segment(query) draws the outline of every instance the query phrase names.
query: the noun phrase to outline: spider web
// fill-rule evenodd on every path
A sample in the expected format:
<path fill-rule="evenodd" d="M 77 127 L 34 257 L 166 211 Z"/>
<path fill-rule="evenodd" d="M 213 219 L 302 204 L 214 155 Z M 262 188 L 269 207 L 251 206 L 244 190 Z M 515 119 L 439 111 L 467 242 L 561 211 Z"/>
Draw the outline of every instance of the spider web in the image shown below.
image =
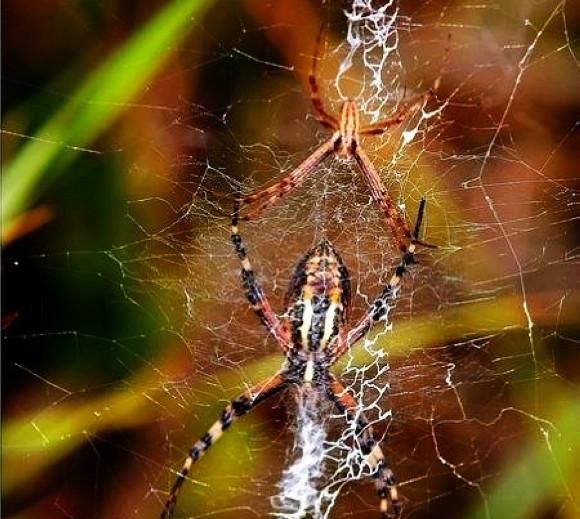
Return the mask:
<path fill-rule="evenodd" d="M 578 56 L 578 8 L 565 2 L 385 2 L 356 0 L 311 6 L 281 2 L 279 11 L 247 1 L 192 25 L 195 36 L 177 48 L 178 59 L 151 86 L 150 101 L 131 107 L 126 123 L 80 158 L 92 173 L 117 160 L 126 183 L 112 233 L 100 233 L 89 217 L 60 240 L 58 226 L 5 252 L 4 315 L 20 314 L 5 331 L 5 418 L 22 421 L 40 443 L 8 443 L 6 470 L 40 458 L 76 438 L 75 445 L 7 494 L 13 516 L 156 517 L 190 446 L 209 428 L 229 399 L 279 369 L 284 359 L 248 307 L 239 280 L 239 264 L 229 242 L 230 197 L 240 185 L 247 192 L 267 186 L 289 173 L 330 134 L 316 122 L 302 80 L 307 73 L 319 24 L 325 29 L 318 69 L 325 105 L 335 114 L 344 98 L 357 98 L 364 121 L 373 122 L 387 116 L 408 97 L 428 90 L 441 78 L 437 96 L 395 130 L 362 140 L 364 147 L 408 222 L 413 222 L 421 196 L 427 199 L 424 239 L 439 249 L 420 251 L 419 262 L 406 277 L 387 318 L 333 368 L 365 412 L 399 482 L 404 517 L 470 516 L 476 508 L 486 517 L 501 517 L 489 505 L 494 488 L 522 446 L 539 439 L 546 452 L 558 434 L 558 402 L 577 389 L 577 240 Z M 299 391 L 288 390 L 240 419 L 194 468 L 180 496 L 176 517 L 377 517 L 378 504 L 370 469 L 357 447 L 355 425 L 321 398 L 307 402 Z M 383 218 L 355 164 L 332 158 L 258 221 L 240 225 L 252 264 L 274 308 L 281 313 L 287 284 L 297 259 L 322 238 L 329 238 L 345 258 L 353 288 L 352 322 L 364 313 L 401 260 Z M 575 517 L 579 494 L 564 485 L 552 496 L 545 516 Z M 79 425 L 68 430 L 60 413 L 78 418 Z M 48 193 L 58 207 L 69 207 L 57 192 Z M 301 16 L 314 20 L 312 31 L 303 30 Z M 85 239 L 83 222 L 99 239 Z M 35 490 L 39 477 L 51 483 Z"/>

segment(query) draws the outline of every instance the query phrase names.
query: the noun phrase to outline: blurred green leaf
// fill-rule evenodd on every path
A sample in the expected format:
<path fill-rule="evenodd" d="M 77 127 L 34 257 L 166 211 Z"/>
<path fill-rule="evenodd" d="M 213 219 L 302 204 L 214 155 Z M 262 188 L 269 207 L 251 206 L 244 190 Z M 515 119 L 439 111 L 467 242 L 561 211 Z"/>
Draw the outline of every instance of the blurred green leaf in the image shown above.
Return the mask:
<path fill-rule="evenodd" d="M 580 399 L 559 405 L 552 429 L 548 424 L 541 428 L 541 436 L 524 448 L 517 459 L 507 463 L 507 471 L 482 504 L 467 516 L 471 519 L 481 519 L 507 517 L 511 519 L 539 517 L 538 513 L 543 504 L 561 507 L 563 495 L 569 502 L 568 506 L 577 508 L 570 511 L 573 518 L 579 511 L 578 505 L 579 494 L 577 484 L 577 475 L 580 471 Z M 558 408 L 558 403 L 554 402 L 553 406 Z"/>
<path fill-rule="evenodd" d="M 163 360 L 151 361 L 156 369 L 147 368 L 124 384 L 118 391 L 79 401 L 68 401 L 5 423 L 3 431 L 4 468 L 14 467 L 24 456 L 35 461 L 15 470 L 5 470 L 4 491 L 8 493 L 21 485 L 26 484 L 45 469 L 93 437 L 113 429 L 134 427 L 151 422 L 171 410 L 179 416 L 188 414 L 188 409 L 178 405 L 171 393 L 163 386 L 170 378 L 172 360 L 169 353 L 164 351 Z M 459 342 L 470 336 L 475 329 L 490 333 L 496 333 L 512 328 L 521 329 L 525 322 L 520 298 L 507 296 L 501 299 L 473 302 L 452 307 L 437 316 L 427 315 L 396 325 L 390 333 L 379 333 L 377 344 L 395 354 L 408 354 L 409 350 Z M 234 397 L 245 384 L 255 383 L 280 369 L 283 359 L 282 355 L 274 354 L 243 365 L 243 374 L 224 367 L 211 378 L 222 386 L 226 398 Z M 225 403 L 215 394 L 195 404 L 210 406 L 216 416 Z M 369 359 L 365 348 L 352 348 L 354 364 L 362 365 Z M 206 395 L 207 381 L 190 385 L 191 391 Z"/>
<path fill-rule="evenodd" d="M 98 136 L 124 109 L 127 103 L 142 92 L 147 83 L 162 66 L 178 43 L 185 37 L 192 23 L 192 17 L 200 14 L 211 4 L 212 0 L 175 0 L 144 26 L 106 62 L 88 78 L 68 100 L 20 150 L 10 163 L 6 165 L 2 181 L 3 199 L 1 214 L 3 227 L 9 227 L 15 218 L 35 201 L 41 189 L 41 181 L 46 182 L 47 178 L 52 179 L 72 161 L 77 152 L 74 148 L 84 146 Z"/>

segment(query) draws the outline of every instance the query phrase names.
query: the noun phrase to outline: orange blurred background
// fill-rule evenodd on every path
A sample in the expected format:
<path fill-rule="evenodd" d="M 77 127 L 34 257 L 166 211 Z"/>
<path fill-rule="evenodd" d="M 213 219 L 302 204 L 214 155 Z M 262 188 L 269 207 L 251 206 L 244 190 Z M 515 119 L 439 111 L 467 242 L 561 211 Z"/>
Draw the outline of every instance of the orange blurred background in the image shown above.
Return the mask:
<path fill-rule="evenodd" d="M 341 104 L 334 80 L 345 51 L 347 2 L 311 2 L 304 0 L 211 2 L 188 22 L 184 38 L 163 49 L 168 55 L 159 70 L 99 133 L 86 142 L 63 142 L 37 130 L 75 94 L 77 87 L 172 2 L 95 2 L 3 1 L 3 163 L 5 169 L 31 140 L 60 147 L 57 159 L 34 188 L 32 203 L 3 228 L 2 345 L 3 433 L 3 516 L 13 518 L 156 518 L 189 445 L 210 425 L 228 399 L 280 365 L 282 358 L 245 303 L 227 233 L 231 197 L 239 182 L 249 191 L 283 177 L 327 136 L 314 118 L 305 84 L 318 31 L 324 29 L 324 51 L 319 68 L 325 98 L 335 113 Z M 577 400 L 580 375 L 578 281 L 578 160 L 580 7 L 574 2 L 520 0 L 483 3 L 400 0 L 400 30 L 401 89 L 419 93 L 443 77 L 434 107 L 442 108 L 410 146 L 401 147 L 402 128 L 364 144 L 388 187 L 411 220 L 422 195 L 428 199 L 425 239 L 440 248 L 422 253 L 421 262 L 404 285 L 392 318 L 394 330 L 378 340 L 390 353 L 386 404 L 394 419 L 376 426 L 401 485 L 405 517 L 579 517 L 579 442 L 567 435 L 569 402 Z M 276 309 L 280 309 L 295 260 L 320 236 L 329 236 L 345 255 L 355 286 L 354 317 L 361 314 L 397 262 L 396 250 L 356 168 L 334 160 L 261 221 L 243 228 L 254 264 Z M 272 512 L 270 498 L 291 455 L 295 401 L 286 394 L 247 417 L 200 462 L 181 496 L 178 517 L 266 517 Z M 368 481 L 347 485 L 330 517 L 377 517 L 373 485 Z M 358 61 L 340 86 L 353 96 L 365 71 Z M 546 438 L 570 443 L 563 463 Z"/>

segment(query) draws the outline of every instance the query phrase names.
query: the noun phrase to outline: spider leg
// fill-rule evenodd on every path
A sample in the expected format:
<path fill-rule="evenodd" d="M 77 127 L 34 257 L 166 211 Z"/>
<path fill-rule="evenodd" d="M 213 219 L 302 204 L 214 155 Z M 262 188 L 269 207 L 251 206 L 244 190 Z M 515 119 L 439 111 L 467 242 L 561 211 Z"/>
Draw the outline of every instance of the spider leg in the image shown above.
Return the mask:
<path fill-rule="evenodd" d="M 263 190 L 249 194 L 242 198 L 242 202 L 253 207 L 246 214 L 242 216 L 242 220 L 253 220 L 258 217 L 294 188 L 302 184 L 308 175 L 326 158 L 334 151 L 335 142 L 338 137 L 335 133 L 332 138 L 323 144 L 307 158 L 293 171 L 287 176 L 279 182 Z"/>
<path fill-rule="evenodd" d="M 383 133 L 392 127 L 398 125 L 403 122 L 408 115 L 423 106 L 430 98 L 434 97 L 435 93 L 438 88 L 440 81 L 438 77 L 433 87 L 428 92 L 417 95 L 402 104 L 391 117 L 379 121 L 373 124 L 365 126 L 359 131 L 359 135 L 378 135 Z"/>
<path fill-rule="evenodd" d="M 308 82 L 311 101 L 316 112 L 318 121 L 324 126 L 331 129 L 338 130 L 339 126 L 338 120 L 332 115 L 327 112 L 320 96 L 320 91 L 316 76 L 316 69 L 320 51 L 320 45 L 323 31 L 321 26 L 316 42 L 315 50 L 312 61 L 311 70 L 308 77 Z"/>
<path fill-rule="evenodd" d="M 339 379 L 329 373 L 329 381 L 327 385 L 327 393 L 329 398 L 341 412 L 346 413 L 349 419 L 356 421 L 356 432 L 362 453 L 366 456 L 368 464 L 374 469 L 375 488 L 380 499 L 381 517 L 391 519 L 399 517 L 401 509 L 395 478 L 378 443 L 374 437 L 372 428 L 368 421 L 351 394 L 346 389 Z"/>
<path fill-rule="evenodd" d="M 348 332 L 345 338 L 339 336 L 332 351 L 332 363 L 334 363 L 353 345 L 357 342 L 378 322 L 386 318 L 389 309 L 393 306 L 393 302 L 398 288 L 404 275 L 407 271 L 409 266 L 417 262 L 414 255 L 416 243 L 423 243 L 417 240 L 422 225 L 426 201 L 423 197 L 420 203 L 417 217 L 412 236 L 413 240 L 409 246 L 407 251 L 403 253 L 400 263 L 379 296 L 374 301 L 367 312 Z"/>
<path fill-rule="evenodd" d="M 365 151 L 360 144 L 355 148 L 353 154 L 362 172 L 366 179 L 370 189 L 372 198 L 376 201 L 385 215 L 388 224 L 393 234 L 399 249 L 403 252 L 407 251 L 412 241 L 412 236 L 408 226 L 383 184 L 378 173 Z"/>
<path fill-rule="evenodd" d="M 192 447 L 182 467 L 166 501 L 160 519 L 168 519 L 172 518 L 178 496 L 182 486 L 193 464 L 217 441 L 224 431 L 228 429 L 235 419 L 247 413 L 266 399 L 282 390 L 287 382 L 285 374 L 281 372 L 247 390 L 229 404 L 223 411 L 220 417 L 210 428 Z"/>
<path fill-rule="evenodd" d="M 281 326 L 278 317 L 273 311 L 268 300 L 255 275 L 245 249 L 238 227 L 240 204 L 239 197 L 236 197 L 232 214 L 231 239 L 241 263 L 241 276 L 242 282 L 246 295 L 251 307 L 264 325 L 275 338 L 282 347 L 285 352 L 288 348 L 289 338 Z"/>
<path fill-rule="evenodd" d="M 403 122 L 407 115 L 413 112 L 428 102 L 431 98 L 435 97 L 441 82 L 441 74 L 435 80 L 432 87 L 425 93 L 416 95 L 407 101 L 402 103 L 401 105 L 391 117 L 363 127 L 360 131 L 360 135 L 378 135 L 383 133 L 390 128 Z M 451 35 L 449 33 L 448 38 L 448 43 L 444 50 L 443 64 L 447 65 L 450 48 Z"/>

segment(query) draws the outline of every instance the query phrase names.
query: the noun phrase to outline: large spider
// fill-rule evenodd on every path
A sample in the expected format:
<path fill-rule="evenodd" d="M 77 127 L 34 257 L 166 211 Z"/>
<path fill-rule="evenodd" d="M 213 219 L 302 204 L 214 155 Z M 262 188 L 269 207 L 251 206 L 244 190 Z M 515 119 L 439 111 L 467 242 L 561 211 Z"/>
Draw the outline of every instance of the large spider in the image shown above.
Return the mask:
<path fill-rule="evenodd" d="M 249 303 L 268 331 L 278 342 L 287 358 L 279 372 L 244 392 L 224 409 L 220 417 L 190 450 L 169 495 L 161 515 L 161 519 L 172 518 L 178 494 L 192 466 L 237 418 L 243 415 L 268 398 L 289 386 L 301 387 L 307 393 L 320 395 L 332 401 L 341 413 L 356 421 L 356 433 L 359 446 L 373 472 L 377 493 L 380 498 L 380 510 L 383 518 L 395 518 L 400 514 L 400 505 L 394 476 L 375 438 L 370 424 L 359 410 L 353 397 L 329 370 L 346 351 L 364 336 L 375 323 L 386 319 L 387 313 L 403 275 L 415 259 L 411 252 L 404 253 L 400 263 L 389 281 L 363 317 L 347 331 L 346 324 L 351 295 L 349 273 L 339 253 L 328 240 L 323 240 L 304 255 L 295 268 L 285 299 L 285 312 L 279 317 L 273 312 L 266 296 L 255 276 L 238 230 L 240 202 L 237 198 L 233 209 L 231 239 L 241 263 L 241 278 Z M 426 201 L 422 198 L 411 239 L 418 239 Z"/>
<path fill-rule="evenodd" d="M 368 183 L 372 197 L 382 210 L 399 248 L 404 253 L 409 252 L 413 255 L 416 244 L 433 247 L 414 238 L 404 218 L 399 211 L 385 188 L 377 171 L 361 145 L 360 136 L 378 135 L 403 122 L 408 114 L 421 107 L 435 94 L 440 82 L 439 77 L 431 89 L 425 93 L 413 97 L 402 104 L 390 117 L 369 125 L 361 126 L 359 112 L 356 102 L 350 98 L 342 104 L 339 119 L 328 113 L 320 96 L 320 91 L 316 76 L 316 68 L 320 38 L 319 34 L 308 80 L 311 100 L 317 115 L 317 119 L 324 127 L 334 130 L 332 136 L 309 156 L 293 171 L 279 182 L 267 188 L 247 195 L 242 198 L 242 203 L 250 206 L 242 217 L 245 220 L 253 220 L 296 187 L 302 184 L 310 173 L 329 156 L 334 152 L 341 158 L 345 159 L 351 157 L 355 159 Z"/>

